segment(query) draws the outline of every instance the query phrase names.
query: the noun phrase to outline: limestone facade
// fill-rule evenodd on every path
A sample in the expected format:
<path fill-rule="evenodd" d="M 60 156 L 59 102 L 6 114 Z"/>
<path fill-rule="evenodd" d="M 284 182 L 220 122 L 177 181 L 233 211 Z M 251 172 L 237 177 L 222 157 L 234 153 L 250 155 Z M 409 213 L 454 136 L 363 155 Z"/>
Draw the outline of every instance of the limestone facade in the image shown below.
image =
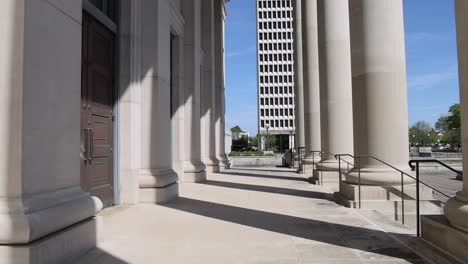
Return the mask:
<path fill-rule="evenodd" d="M 89 157 L 97 159 L 102 150 L 99 141 L 102 128 L 99 122 L 85 138 L 80 123 L 80 109 L 90 109 L 88 105 L 82 105 L 83 87 L 82 75 L 84 44 L 83 24 L 86 17 L 90 17 L 97 29 L 90 42 L 99 41 L 100 36 L 112 36 L 114 51 L 111 55 L 114 74 L 108 79 L 112 80 L 112 100 L 108 103 L 112 110 L 112 123 L 106 131 L 113 135 L 109 144 L 111 164 L 93 167 L 95 175 L 110 177 L 113 204 L 162 203 L 178 198 L 180 181 L 204 181 L 208 166 L 213 171 L 219 171 L 218 158 L 225 168 L 229 163 L 225 152 L 224 109 L 224 40 L 225 0 L 91 1 L 7 0 L 4 4 L 0 26 L 5 39 L 0 46 L 1 61 L 0 76 L 1 83 L 0 140 L 3 146 L 0 151 L 0 263 L 62 263 L 80 255 L 96 245 L 100 226 L 96 214 L 104 207 L 100 199 L 89 194 L 100 191 L 82 189 L 83 168 L 80 164 Z M 97 76 L 89 86 L 110 85 Z M 96 60 L 105 58 L 99 55 L 110 52 L 102 49 L 95 52 Z M 92 182 L 99 182 L 109 180 L 97 177 Z M 101 95 L 96 91 L 94 100 Z M 99 114 L 94 113 L 93 118 L 98 118 Z M 101 68 L 94 71 L 102 73 Z"/>

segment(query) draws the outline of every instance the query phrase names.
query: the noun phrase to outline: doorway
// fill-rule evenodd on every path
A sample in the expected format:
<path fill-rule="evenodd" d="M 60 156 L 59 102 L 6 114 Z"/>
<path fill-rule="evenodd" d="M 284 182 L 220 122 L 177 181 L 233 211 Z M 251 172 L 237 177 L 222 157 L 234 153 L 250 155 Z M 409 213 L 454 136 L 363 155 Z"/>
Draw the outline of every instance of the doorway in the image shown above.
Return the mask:
<path fill-rule="evenodd" d="M 113 126 L 114 122 L 113 111 L 114 98 L 113 91 L 115 76 L 115 34 L 90 15 L 84 12 L 83 16 L 82 31 L 82 77 L 81 100 L 81 185 L 84 191 L 88 192 L 93 196 L 100 198 L 105 206 L 110 206 L 114 204 L 113 153 Z"/>

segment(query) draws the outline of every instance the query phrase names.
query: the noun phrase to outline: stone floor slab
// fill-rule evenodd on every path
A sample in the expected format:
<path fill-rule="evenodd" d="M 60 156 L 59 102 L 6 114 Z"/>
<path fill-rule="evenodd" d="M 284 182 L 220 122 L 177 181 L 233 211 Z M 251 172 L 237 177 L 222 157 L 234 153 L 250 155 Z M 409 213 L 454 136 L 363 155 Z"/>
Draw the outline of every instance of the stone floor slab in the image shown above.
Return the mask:
<path fill-rule="evenodd" d="M 304 177 L 289 169 L 275 168 L 238 168 L 210 174 L 206 183 L 180 183 L 180 198 L 166 205 L 148 205 L 122 206 L 105 210 L 102 214 L 104 225 L 104 239 L 97 249 L 91 252 L 80 260 L 78 264 L 137 263 L 204 263 L 276 263 L 280 264 L 311 263 L 417 263 L 419 258 L 370 221 L 352 209 L 341 207 L 334 202 L 331 192 L 320 186 L 309 184 Z"/>

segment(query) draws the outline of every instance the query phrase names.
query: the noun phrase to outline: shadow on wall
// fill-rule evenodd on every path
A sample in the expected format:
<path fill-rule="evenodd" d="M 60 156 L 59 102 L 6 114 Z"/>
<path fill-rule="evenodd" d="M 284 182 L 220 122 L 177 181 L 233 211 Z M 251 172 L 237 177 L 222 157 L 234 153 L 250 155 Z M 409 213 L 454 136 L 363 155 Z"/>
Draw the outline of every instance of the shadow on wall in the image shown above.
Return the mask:
<path fill-rule="evenodd" d="M 369 229 L 364 227 L 351 226 L 316 220 L 250 209 L 209 202 L 186 198 L 179 198 L 178 200 L 165 206 L 174 209 L 194 214 L 263 230 L 292 236 L 309 240 L 363 251 L 362 254 L 371 253 L 377 254 L 387 257 L 403 259 L 411 263 L 421 263 L 420 257 L 400 243 L 392 238 L 388 233 L 378 230 Z M 410 235 L 403 237 L 407 239 L 411 239 Z M 397 235 L 403 238 L 401 234 L 391 234 Z"/>

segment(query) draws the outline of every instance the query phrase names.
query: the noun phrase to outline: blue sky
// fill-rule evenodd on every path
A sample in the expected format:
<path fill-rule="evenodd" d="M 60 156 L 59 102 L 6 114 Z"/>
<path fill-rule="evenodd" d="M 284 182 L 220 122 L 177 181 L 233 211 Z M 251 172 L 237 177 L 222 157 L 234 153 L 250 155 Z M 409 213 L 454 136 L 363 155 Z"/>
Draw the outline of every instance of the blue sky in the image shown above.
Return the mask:
<path fill-rule="evenodd" d="M 456 41 L 454 10 L 453 1 L 441 0 L 404 0 L 407 64 L 409 124 L 422 120 L 434 124 L 441 115 L 446 113 L 451 105 L 459 102 Z M 257 132 L 257 112 L 256 53 L 255 0 L 233 0 L 227 4 L 228 15 L 226 25 L 226 127 L 231 127 L 237 125 L 254 136 Z"/>

